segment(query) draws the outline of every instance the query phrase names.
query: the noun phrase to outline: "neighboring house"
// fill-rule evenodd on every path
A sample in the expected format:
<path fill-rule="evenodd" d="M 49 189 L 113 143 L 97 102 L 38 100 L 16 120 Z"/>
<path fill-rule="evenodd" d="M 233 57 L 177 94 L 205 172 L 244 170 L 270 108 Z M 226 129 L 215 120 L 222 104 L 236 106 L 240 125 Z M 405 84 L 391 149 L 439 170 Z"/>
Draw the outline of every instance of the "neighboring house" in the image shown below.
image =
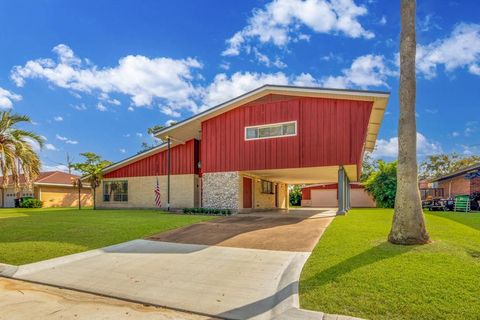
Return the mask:
<path fill-rule="evenodd" d="M 42 172 L 33 183 L 33 186 L 26 186 L 24 174 L 20 175 L 20 189 L 16 191 L 13 185 L 11 175 L 8 180 L 10 184 L 5 188 L 1 188 L 1 207 L 15 207 L 15 199 L 22 197 L 33 197 L 43 201 L 43 207 L 65 207 L 78 206 L 78 188 L 73 186 L 73 181 L 79 178 L 79 176 L 58 171 L 52 171 L 50 172 Z M 92 199 L 92 194 L 90 186 L 88 184 L 80 190 L 81 206 L 90 206 L 93 204 Z M 0 185 L 2 185 L 3 177 L 0 177 Z"/>
<path fill-rule="evenodd" d="M 327 208 L 336 207 L 338 203 L 338 183 L 332 184 L 321 184 L 309 185 L 302 187 L 302 196 L 301 207 L 318 207 Z M 375 202 L 371 195 L 367 193 L 362 184 L 358 183 L 350 183 L 351 190 L 350 201 L 351 207 L 376 207 Z"/>
<path fill-rule="evenodd" d="M 451 198 L 457 195 L 467 195 L 471 194 L 475 192 L 480 192 L 480 163 L 437 178 L 430 181 L 431 188 L 436 188 L 443 189 L 443 193 L 444 197 Z"/>
<path fill-rule="evenodd" d="M 98 207 L 109 208 L 155 208 L 159 199 L 161 208 L 205 207 L 214 208 L 226 208 L 236 211 L 246 211 L 255 209 L 288 208 L 288 184 L 340 183 L 339 211 L 343 213 L 347 209 L 349 192 L 348 181 L 358 181 L 361 169 L 364 152 L 373 150 L 390 93 L 380 92 L 265 85 L 176 124 L 165 128 L 156 133 L 156 137 L 168 142 L 152 149 L 121 161 L 104 169 L 102 182 L 97 191 Z M 156 198 L 154 193 L 158 181 L 160 197 Z"/>

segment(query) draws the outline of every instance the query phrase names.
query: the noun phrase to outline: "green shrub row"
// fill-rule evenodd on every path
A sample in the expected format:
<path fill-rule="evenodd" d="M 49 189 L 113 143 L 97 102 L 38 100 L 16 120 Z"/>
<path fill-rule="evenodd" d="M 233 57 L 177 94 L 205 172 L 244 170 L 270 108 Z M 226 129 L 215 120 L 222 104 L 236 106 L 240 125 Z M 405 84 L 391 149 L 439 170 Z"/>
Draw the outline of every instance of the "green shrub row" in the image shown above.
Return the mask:
<path fill-rule="evenodd" d="M 32 198 L 27 198 L 29 199 L 24 199 L 24 200 L 20 202 L 20 207 L 23 208 L 42 208 L 43 204 L 43 203 L 41 200 Z"/>
<path fill-rule="evenodd" d="M 184 208 L 183 211 L 184 214 L 199 214 L 218 215 L 231 215 L 232 212 L 228 209 L 222 209 L 202 208 Z"/>

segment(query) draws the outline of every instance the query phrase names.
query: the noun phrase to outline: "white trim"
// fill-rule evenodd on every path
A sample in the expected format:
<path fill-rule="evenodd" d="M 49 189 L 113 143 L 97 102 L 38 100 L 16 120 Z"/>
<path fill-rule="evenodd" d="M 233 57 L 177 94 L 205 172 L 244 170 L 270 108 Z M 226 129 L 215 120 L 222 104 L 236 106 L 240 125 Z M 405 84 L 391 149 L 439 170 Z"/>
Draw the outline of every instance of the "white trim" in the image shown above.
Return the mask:
<path fill-rule="evenodd" d="M 277 138 L 289 137 L 293 136 L 297 136 L 298 131 L 297 128 L 297 121 L 295 120 L 293 121 L 282 122 L 276 123 L 266 124 L 251 126 L 246 126 L 244 129 L 244 140 L 246 141 L 259 140 Z M 293 134 L 280 135 L 276 136 L 263 137 L 251 138 L 247 138 L 247 130 L 253 128 L 259 128 L 257 129 L 269 127 L 282 126 L 285 124 L 293 124 L 291 123 L 295 124 L 295 133 Z"/>

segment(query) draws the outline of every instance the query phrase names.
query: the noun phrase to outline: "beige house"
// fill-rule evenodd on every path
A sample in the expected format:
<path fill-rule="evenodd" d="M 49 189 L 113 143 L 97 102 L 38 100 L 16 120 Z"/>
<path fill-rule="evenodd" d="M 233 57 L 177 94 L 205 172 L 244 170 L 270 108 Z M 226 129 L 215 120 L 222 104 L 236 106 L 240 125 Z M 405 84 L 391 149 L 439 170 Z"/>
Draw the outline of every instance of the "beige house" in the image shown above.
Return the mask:
<path fill-rule="evenodd" d="M 23 175 L 20 176 L 20 189 L 15 189 L 12 183 L 5 188 L 0 188 L 0 206 L 4 208 L 11 208 L 15 207 L 15 200 L 24 197 L 32 197 L 43 201 L 43 207 L 74 207 L 78 206 L 79 196 L 78 188 L 74 187 L 73 182 L 79 178 L 78 176 L 58 171 L 53 171 L 49 172 L 42 172 L 31 186 L 27 186 Z M 91 188 L 87 185 L 80 190 L 81 206 L 92 206 L 93 204 Z M 13 180 L 9 177 L 10 184 Z M 3 177 L 0 180 L 1 185 Z"/>

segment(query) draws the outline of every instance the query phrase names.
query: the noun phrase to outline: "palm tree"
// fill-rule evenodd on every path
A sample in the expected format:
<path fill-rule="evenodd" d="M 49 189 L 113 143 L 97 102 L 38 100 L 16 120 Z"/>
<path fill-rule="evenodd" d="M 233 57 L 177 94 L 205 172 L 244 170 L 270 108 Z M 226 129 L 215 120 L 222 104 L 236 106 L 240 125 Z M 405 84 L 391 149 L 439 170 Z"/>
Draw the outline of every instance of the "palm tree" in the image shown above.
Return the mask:
<path fill-rule="evenodd" d="M 17 190 L 20 186 L 19 176 L 23 173 L 25 178 L 26 185 L 29 186 L 36 179 L 40 172 L 41 166 L 41 162 L 34 148 L 34 143 L 43 148 L 43 139 L 38 135 L 32 132 L 18 128 L 17 125 L 23 122 L 31 122 L 30 118 L 25 115 L 12 114 L 8 111 L 2 111 L 0 114 L 0 173 L 4 178 L 2 183 L 4 188 L 11 182 Z"/>
<path fill-rule="evenodd" d="M 401 0 L 401 28 L 400 51 L 400 87 L 399 91 L 400 113 L 398 131 L 398 137 L 399 149 L 397 175 L 397 189 L 392 227 L 388 238 L 391 243 L 398 244 L 422 244 L 430 241 L 426 230 L 418 184 L 418 173 L 416 151 L 416 124 L 415 111 L 416 89 L 416 72 L 415 67 L 416 45 L 415 16 L 416 6 L 416 0 Z"/>

